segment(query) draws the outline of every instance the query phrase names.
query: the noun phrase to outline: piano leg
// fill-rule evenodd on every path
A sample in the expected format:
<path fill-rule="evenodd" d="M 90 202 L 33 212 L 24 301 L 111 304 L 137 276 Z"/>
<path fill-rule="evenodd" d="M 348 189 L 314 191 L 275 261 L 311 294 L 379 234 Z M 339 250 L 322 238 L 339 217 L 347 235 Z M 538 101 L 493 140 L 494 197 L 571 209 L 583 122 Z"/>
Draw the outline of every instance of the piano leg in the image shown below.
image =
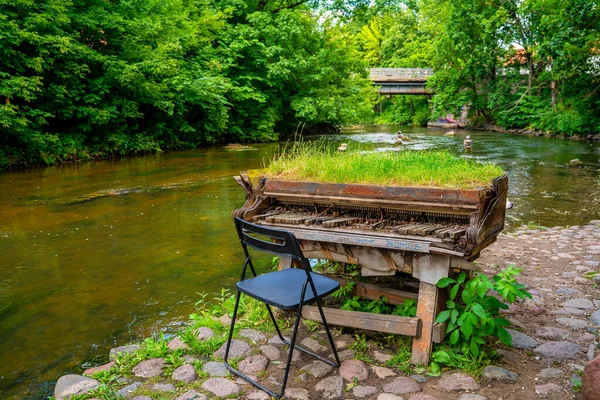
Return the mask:
<path fill-rule="evenodd" d="M 433 328 L 436 316 L 436 311 L 438 303 L 438 289 L 435 285 L 421 281 L 419 285 L 419 294 L 417 304 L 417 317 L 421 322 L 421 330 L 420 335 L 414 338 L 413 342 L 411 363 L 415 365 L 428 365 L 431 353 L 432 346 Z"/>
<path fill-rule="evenodd" d="M 423 255 L 415 255 L 413 262 L 413 276 L 420 280 L 419 287 L 419 292 L 417 302 L 417 313 L 416 317 L 420 319 L 421 323 L 421 332 L 413 340 L 412 354 L 411 363 L 415 365 L 428 365 L 431 355 L 433 336 L 433 331 L 436 317 L 438 312 L 445 308 L 445 304 L 440 304 L 441 296 L 440 290 L 435 284 L 442 278 L 448 276 L 451 260 L 450 256 L 446 256 L 431 254 L 425 254 Z"/>

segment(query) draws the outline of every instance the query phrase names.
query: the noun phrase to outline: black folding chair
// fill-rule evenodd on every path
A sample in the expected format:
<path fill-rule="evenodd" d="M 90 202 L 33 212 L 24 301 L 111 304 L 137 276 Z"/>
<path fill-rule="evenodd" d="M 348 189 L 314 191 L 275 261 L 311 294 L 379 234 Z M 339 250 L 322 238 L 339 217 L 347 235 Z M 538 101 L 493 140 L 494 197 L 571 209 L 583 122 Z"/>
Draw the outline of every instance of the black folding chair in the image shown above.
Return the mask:
<path fill-rule="evenodd" d="M 318 274 L 313 273 L 308 260 L 304 257 L 297 240 L 291 232 L 264 227 L 249 223 L 239 218 L 235 218 L 235 224 L 246 258 L 242 271 L 241 279 L 237 284 L 238 291 L 225 352 L 224 363 L 229 370 L 270 395 L 279 399 L 284 394 L 289 372 L 294 348 L 310 355 L 337 368 L 340 362 L 322 307 L 321 299 L 338 289 L 340 285 L 337 281 Z M 286 367 L 280 394 L 275 393 L 228 364 L 228 357 L 240 299 L 242 293 L 254 298 L 264 303 L 273 322 L 280 340 L 289 346 Z M 316 302 L 335 358 L 335 362 L 322 357 L 309 350 L 295 345 L 303 304 Z M 268 273 L 257 276 L 248 251 L 248 246 L 257 250 L 277 255 L 290 257 L 292 261 L 296 260 L 301 268 L 291 268 Z M 270 306 L 286 310 L 298 309 L 292 334 L 291 341 L 286 340 L 282 334 Z M 248 265 L 254 277 L 245 280 L 246 269 Z M 266 237 L 265 241 L 257 236 Z"/>

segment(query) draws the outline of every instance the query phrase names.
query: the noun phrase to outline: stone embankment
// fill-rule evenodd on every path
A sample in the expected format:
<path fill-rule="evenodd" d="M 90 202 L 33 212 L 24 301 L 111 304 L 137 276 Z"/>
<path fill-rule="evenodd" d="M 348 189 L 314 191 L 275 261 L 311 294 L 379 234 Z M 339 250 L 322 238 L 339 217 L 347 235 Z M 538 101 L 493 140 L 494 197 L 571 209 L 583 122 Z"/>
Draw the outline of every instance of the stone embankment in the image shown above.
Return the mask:
<path fill-rule="evenodd" d="M 461 400 L 600 399 L 600 360 L 598 342 L 600 318 L 600 221 L 593 221 L 584 226 L 531 229 L 524 227 L 500 236 L 477 262 L 485 274 L 493 275 L 509 264 L 515 264 L 524 270 L 519 280 L 526 285 L 533 298 L 511 306 L 505 314 L 512 323 L 513 348 L 497 345 L 499 357 L 486 367 L 477 379 L 461 371 L 445 370 L 440 377 L 425 376 L 422 369 L 406 375 L 393 367 L 394 348 L 378 343 L 368 343 L 367 349 L 355 346 L 357 339 L 347 331 L 336 331 L 335 338 L 342 364 L 338 370 L 296 351 L 285 399 Z M 166 399 L 182 400 L 220 398 L 268 399 L 267 395 L 229 374 L 222 362 L 224 347 L 220 348 L 209 357 L 201 357 L 191 354 L 190 347 L 179 338 L 175 337 L 167 344 L 171 353 L 167 357 L 143 359 L 109 382 L 114 397 L 137 400 Z M 274 333 L 243 328 L 234 340 L 230 354 L 241 371 L 260 380 L 263 384 L 276 387 L 281 382 L 287 349 Z M 55 399 L 61 400 L 77 394 L 89 393 L 81 399 L 110 398 L 100 395 L 100 375 L 119 368 L 113 360 L 106 364 L 84 371 L 83 375 L 65 375 L 58 380 L 55 390 Z M 301 344 L 324 356 L 331 356 L 324 333 L 303 330 Z M 193 332 L 198 343 L 213 340 L 217 332 L 208 327 L 201 327 Z M 110 359 L 114 359 L 118 353 L 134 353 L 144 350 L 138 344 L 111 350 Z M 225 317 L 220 320 L 226 327 L 229 320 Z"/>

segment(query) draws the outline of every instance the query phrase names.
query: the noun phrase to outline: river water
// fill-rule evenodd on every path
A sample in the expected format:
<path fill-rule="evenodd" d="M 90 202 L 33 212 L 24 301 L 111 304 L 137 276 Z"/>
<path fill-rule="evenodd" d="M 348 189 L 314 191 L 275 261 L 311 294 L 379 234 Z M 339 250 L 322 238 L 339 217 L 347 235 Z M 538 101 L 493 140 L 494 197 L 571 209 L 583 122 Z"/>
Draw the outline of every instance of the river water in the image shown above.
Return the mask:
<path fill-rule="evenodd" d="M 278 144 L 256 144 L 253 150 L 235 152 L 216 147 L 96 162 L 31 169 L 0 174 L 0 397 L 4 399 L 42 399 L 51 393 L 53 382 L 63 373 L 80 373 L 83 367 L 106 360 L 109 349 L 160 331 L 172 332 L 186 320 L 201 292 L 216 292 L 222 287 L 233 287 L 238 275 L 242 256 L 229 214 L 244 203 L 244 194 L 231 177 L 241 170 L 259 168 L 271 157 Z M 600 217 L 600 145 L 591 143 L 481 132 L 458 131 L 455 137 L 444 136 L 442 130 L 390 126 L 356 127 L 341 134 L 323 137 L 334 145 L 342 143 L 372 147 L 377 150 L 446 149 L 483 161 L 492 161 L 502 166 L 511 176 L 509 198 L 516 206 L 506 214 L 509 228 L 526 223 L 549 226 L 581 224 Z M 393 144 L 398 127 L 413 140 L 402 146 Z M 462 141 L 467 133 L 474 139 L 473 153 L 462 154 Z M 576 157 L 583 162 L 583 168 L 568 168 L 567 163 Z"/>

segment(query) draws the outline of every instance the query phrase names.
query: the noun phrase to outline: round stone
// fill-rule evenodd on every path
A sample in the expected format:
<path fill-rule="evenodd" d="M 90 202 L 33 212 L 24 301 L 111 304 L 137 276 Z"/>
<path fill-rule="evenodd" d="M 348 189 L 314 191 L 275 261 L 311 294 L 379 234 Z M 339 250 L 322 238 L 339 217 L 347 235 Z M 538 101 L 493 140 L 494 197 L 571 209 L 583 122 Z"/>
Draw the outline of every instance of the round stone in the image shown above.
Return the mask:
<path fill-rule="evenodd" d="M 229 359 L 234 358 L 240 358 L 249 356 L 251 353 L 251 349 L 249 344 L 245 341 L 236 339 L 232 339 L 228 356 Z M 227 341 L 214 353 L 214 357 L 222 359 L 224 358 L 226 346 L 227 346 Z"/>
<path fill-rule="evenodd" d="M 239 393 L 241 390 L 240 386 L 229 380 L 224 378 L 210 378 L 201 385 L 203 389 L 212 393 L 217 396 L 222 397 L 227 397 Z"/>
<path fill-rule="evenodd" d="M 141 362 L 134 367 L 132 371 L 135 376 L 143 378 L 149 378 L 161 375 L 164 365 L 164 360 L 161 358 L 152 358 Z"/>
<path fill-rule="evenodd" d="M 396 395 L 400 395 L 408 393 L 416 392 L 420 392 L 421 388 L 419 384 L 410 378 L 406 377 L 398 377 L 390 383 L 383 386 L 383 390 L 387 393 L 391 393 Z"/>
<path fill-rule="evenodd" d="M 438 382 L 438 387 L 445 391 L 478 390 L 479 386 L 473 377 L 469 375 L 462 373 L 453 373 L 448 375 L 444 375 Z"/>
<path fill-rule="evenodd" d="M 504 368 L 495 366 L 486 366 L 482 372 L 483 377 L 488 380 L 493 380 L 507 382 L 514 382 L 518 379 L 519 375 Z"/>
<path fill-rule="evenodd" d="M 320 398 L 331 399 L 340 399 L 343 394 L 343 379 L 338 376 L 332 376 L 324 379 L 319 382 L 315 387 L 316 390 L 321 393 Z"/>
<path fill-rule="evenodd" d="M 341 377 L 350 382 L 353 382 L 356 378 L 359 382 L 367 380 L 368 376 L 368 371 L 367 367 L 365 363 L 361 361 L 356 359 L 348 360 L 341 363 L 341 365 L 339 369 L 339 373 Z"/>
<path fill-rule="evenodd" d="M 243 360 L 239 364 L 239 370 L 243 373 L 247 375 L 255 375 L 266 370 L 268 366 L 269 362 L 268 358 L 262 355 L 256 355 L 254 356 L 250 356 Z"/>
<path fill-rule="evenodd" d="M 240 330 L 239 335 L 244 338 L 251 340 L 254 342 L 261 343 L 266 341 L 267 340 L 265 336 L 260 332 L 253 329 L 244 329 Z"/>
<path fill-rule="evenodd" d="M 276 346 L 272 345 L 264 345 L 259 348 L 262 354 L 272 361 L 278 360 L 281 356 L 281 351 Z"/>
<path fill-rule="evenodd" d="M 530 349 L 534 348 L 539 344 L 536 340 L 529 336 L 521 332 L 511 329 L 505 329 L 510 333 L 512 337 L 512 347 L 520 349 Z"/>
<path fill-rule="evenodd" d="M 174 380 L 182 382 L 189 383 L 196 381 L 199 377 L 194 368 L 191 364 L 187 364 L 175 369 L 171 377 Z"/>
<path fill-rule="evenodd" d="M 547 358 L 560 359 L 567 359 L 575 357 L 581 350 L 581 346 L 575 343 L 566 341 L 550 341 L 552 342 L 547 342 L 534 349 L 534 352 L 543 356 Z"/>
<path fill-rule="evenodd" d="M 76 395 L 81 395 L 93 390 L 100 386 L 100 382 L 94 379 L 74 374 L 66 375 L 60 377 L 57 382 L 54 391 L 54 397 L 58 400 L 68 399 L 69 398 Z"/>
<path fill-rule="evenodd" d="M 229 375 L 229 372 L 225 366 L 226 365 L 222 362 L 207 362 L 202 366 L 202 370 L 207 373 L 210 377 L 225 377 Z"/>
<path fill-rule="evenodd" d="M 540 338 L 552 340 L 561 340 L 568 339 L 570 335 L 569 331 L 563 329 L 552 327 L 542 327 L 537 329 L 535 335 Z"/>
<path fill-rule="evenodd" d="M 360 398 L 367 397 L 377 393 L 378 389 L 376 387 L 370 386 L 365 386 L 357 385 L 359 386 L 355 386 L 352 390 L 354 396 Z"/>

